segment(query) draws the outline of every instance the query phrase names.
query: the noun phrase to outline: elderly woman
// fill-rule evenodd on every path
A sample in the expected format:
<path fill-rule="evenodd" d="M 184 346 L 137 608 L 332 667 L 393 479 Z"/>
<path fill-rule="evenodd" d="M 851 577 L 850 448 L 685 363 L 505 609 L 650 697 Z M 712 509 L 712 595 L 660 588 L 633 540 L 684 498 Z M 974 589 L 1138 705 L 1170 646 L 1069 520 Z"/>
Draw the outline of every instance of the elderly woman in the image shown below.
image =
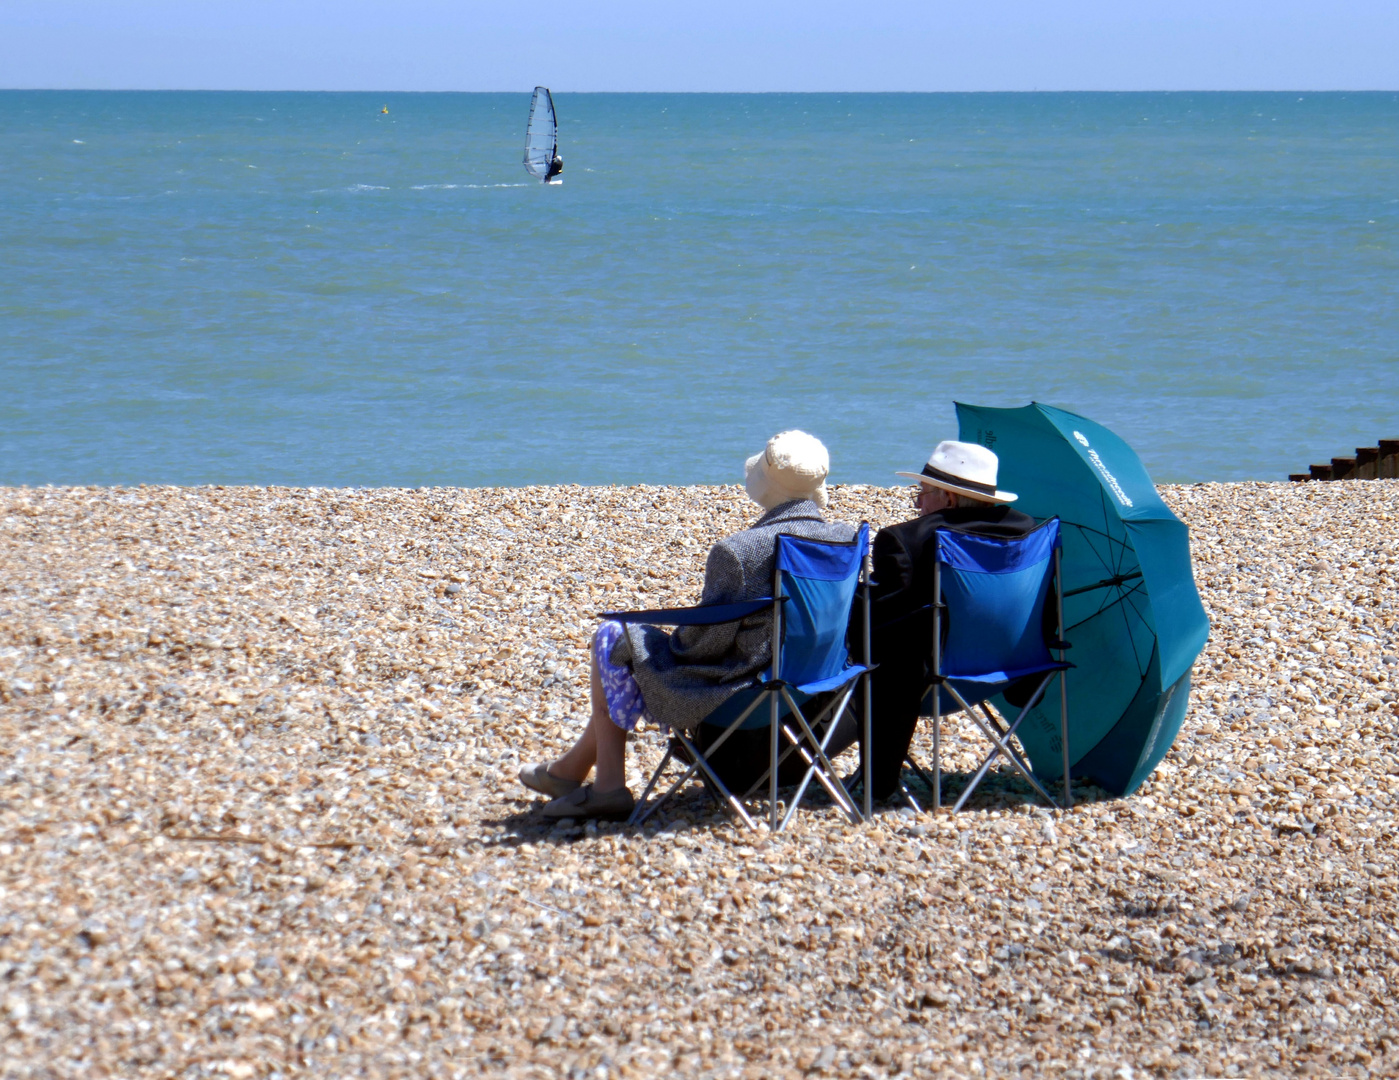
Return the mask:
<path fill-rule="evenodd" d="M 593 636 L 591 673 L 592 717 L 574 747 L 556 761 L 525 766 L 519 773 L 522 784 L 552 798 L 542 811 L 549 818 L 625 818 L 633 811 L 633 795 L 625 785 L 625 738 L 641 718 L 691 731 L 771 664 L 769 614 L 761 613 L 736 622 L 710 626 L 681 627 L 669 633 L 658 626 L 604 622 Z M 770 595 L 777 537 L 780 533 L 848 544 L 856 535 L 852 526 L 826 521 L 821 512 L 827 502 L 825 480 L 829 470 L 829 454 L 818 438 L 794 429 L 772 437 L 763 452 L 746 460 L 745 490 L 765 512 L 750 528 L 720 541 L 709 552 L 700 604 L 731 603 Z M 595 783 L 583 783 L 596 765 Z"/>

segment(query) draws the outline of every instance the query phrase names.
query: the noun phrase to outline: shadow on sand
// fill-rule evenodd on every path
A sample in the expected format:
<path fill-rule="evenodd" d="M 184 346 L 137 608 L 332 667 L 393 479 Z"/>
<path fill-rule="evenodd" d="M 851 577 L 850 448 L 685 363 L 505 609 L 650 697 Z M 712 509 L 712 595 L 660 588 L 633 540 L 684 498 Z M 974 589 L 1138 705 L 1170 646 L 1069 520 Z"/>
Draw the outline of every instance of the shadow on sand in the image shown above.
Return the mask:
<path fill-rule="evenodd" d="M 483 826 L 500 832 L 483 846 L 509 848 L 524 843 L 570 844 L 586 836 L 617 834 L 651 836 L 710 829 L 730 823 L 740 824 L 732 812 L 712 798 L 701 782 L 693 779 L 641 825 L 629 825 L 624 822 L 576 822 L 569 818 L 558 821 L 543 818 L 539 813 L 547 800 L 523 793 L 517 801 L 524 809 L 480 820 Z M 992 811 L 1029 813 L 1037 809 L 1049 809 L 1013 768 L 990 771 L 962 811 L 963 815 L 980 815 Z M 943 774 L 943 813 L 947 813 L 971 780 L 972 772 L 948 772 Z M 824 789 L 814 784 L 807 790 L 794 827 L 803 813 L 839 813 Z M 1073 781 L 1074 806 L 1114 799 L 1113 795 L 1087 781 Z M 905 770 L 904 782 L 922 811 L 931 809 L 932 791 L 914 774 Z M 910 816 L 910 825 L 915 827 L 911 809 L 900 795 L 874 805 L 876 816 L 894 814 Z M 750 805 L 750 813 L 761 827 L 765 819 L 765 803 L 755 799 Z M 784 807 L 796 789 L 786 786 L 778 791 Z M 767 834 L 765 828 L 751 834 L 755 839 Z"/>

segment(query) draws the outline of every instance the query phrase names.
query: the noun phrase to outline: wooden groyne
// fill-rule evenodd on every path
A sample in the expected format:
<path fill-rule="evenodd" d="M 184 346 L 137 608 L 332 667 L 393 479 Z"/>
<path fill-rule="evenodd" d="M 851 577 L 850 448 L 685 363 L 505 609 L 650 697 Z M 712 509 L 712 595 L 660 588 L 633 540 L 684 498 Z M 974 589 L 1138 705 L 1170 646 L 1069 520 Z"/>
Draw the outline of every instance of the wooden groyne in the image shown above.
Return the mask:
<path fill-rule="evenodd" d="M 1399 478 L 1399 439 L 1379 440 L 1376 447 L 1357 447 L 1353 457 L 1333 457 L 1329 463 L 1311 464 L 1309 472 L 1289 474 L 1289 480 L 1296 482 L 1315 480 L 1345 480 L 1391 478 Z"/>

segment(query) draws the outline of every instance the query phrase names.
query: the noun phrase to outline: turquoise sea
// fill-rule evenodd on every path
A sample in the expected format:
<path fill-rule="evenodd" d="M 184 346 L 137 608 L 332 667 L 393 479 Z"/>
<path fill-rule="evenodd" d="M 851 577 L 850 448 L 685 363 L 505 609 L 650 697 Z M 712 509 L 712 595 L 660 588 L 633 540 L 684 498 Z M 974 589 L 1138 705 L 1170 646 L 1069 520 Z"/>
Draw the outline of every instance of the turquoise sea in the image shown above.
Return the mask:
<path fill-rule="evenodd" d="M 887 483 L 955 431 L 952 401 L 1006 406 L 1041 399 L 1090 416 L 1126 437 L 1159 481 L 1273 478 L 1399 432 L 1399 94 L 557 95 L 565 184 L 542 188 L 520 165 L 530 87 L 514 95 L 0 92 L 0 483 L 401 485 L 732 481 L 769 433 L 800 425 L 829 443 L 835 481 Z"/>

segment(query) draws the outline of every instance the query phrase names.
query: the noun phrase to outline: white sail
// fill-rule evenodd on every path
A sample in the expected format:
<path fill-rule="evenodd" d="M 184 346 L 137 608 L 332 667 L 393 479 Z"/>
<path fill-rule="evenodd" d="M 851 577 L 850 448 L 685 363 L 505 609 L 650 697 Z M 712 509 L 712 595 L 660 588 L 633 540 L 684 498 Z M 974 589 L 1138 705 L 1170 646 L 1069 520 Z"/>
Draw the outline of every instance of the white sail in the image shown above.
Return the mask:
<path fill-rule="evenodd" d="M 547 87 L 537 86 L 533 93 L 523 161 L 524 166 L 531 175 L 542 181 L 547 179 L 557 148 L 557 124 L 555 110 L 550 92 Z"/>

